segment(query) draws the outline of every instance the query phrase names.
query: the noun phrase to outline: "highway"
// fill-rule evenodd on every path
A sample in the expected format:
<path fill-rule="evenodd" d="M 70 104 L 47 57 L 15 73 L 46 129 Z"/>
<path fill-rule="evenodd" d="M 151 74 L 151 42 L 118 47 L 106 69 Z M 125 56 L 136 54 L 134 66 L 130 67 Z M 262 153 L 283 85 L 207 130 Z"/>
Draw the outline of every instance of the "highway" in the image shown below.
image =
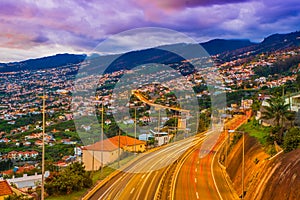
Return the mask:
<path fill-rule="evenodd" d="M 172 182 L 175 186 L 173 186 L 173 199 L 180 200 L 200 199 L 201 200 L 215 200 L 219 199 L 228 200 L 233 200 L 238 198 L 231 190 L 225 179 L 225 177 L 219 164 L 218 163 L 218 154 L 215 153 L 220 144 L 217 144 L 213 150 L 204 157 L 202 158 L 199 157 L 199 148 L 187 156 L 182 164 L 178 166 L 179 170 L 177 168 L 178 174 L 176 178 L 175 176 Z"/>
<path fill-rule="evenodd" d="M 171 107 L 158 104 L 156 104 L 152 102 L 147 99 L 141 94 L 137 91 L 133 91 L 132 93 L 141 101 L 151 106 L 161 109 L 168 109 L 181 112 L 189 113 L 191 111 L 189 110 L 183 109 L 176 107 Z"/>
<path fill-rule="evenodd" d="M 136 200 L 141 199 L 143 200 L 148 199 L 154 199 L 158 192 L 161 181 L 166 169 L 172 165 L 172 163 L 176 161 L 185 152 L 193 146 L 197 145 L 204 140 L 204 136 L 198 136 L 191 137 L 168 145 L 156 151 L 148 153 L 143 155 L 130 165 L 107 182 L 88 199 L 96 200 L 101 199 L 132 199 Z"/>
<path fill-rule="evenodd" d="M 90 199 L 94 200 L 105 199 L 136 200 L 140 199 L 144 200 L 149 199 L 172 199 L 180 200 L 184 199 L 191 200 L 195 199 L 212 200 L 230 200 L 238 199 L 237 195 L 226 180 L 224 170 L 218 162 L 219 149 L 223 144 L 225 135 L 223 134 L 212 150 L 204 157 L 200 157 L 200 148 L 207 134 L 212 133 L 211 131 L 204 134 L 193 136 L 164 146 L 157 150 L 140 155 L 130 164 L 106 182 L 101 183 L 100 187 L 95 187 L 97 188 L 82 199 Z M 234 129 L 247 120 L 251 113 L 247 116 L 239 116 L 231 120 L 226 126 Z"/>

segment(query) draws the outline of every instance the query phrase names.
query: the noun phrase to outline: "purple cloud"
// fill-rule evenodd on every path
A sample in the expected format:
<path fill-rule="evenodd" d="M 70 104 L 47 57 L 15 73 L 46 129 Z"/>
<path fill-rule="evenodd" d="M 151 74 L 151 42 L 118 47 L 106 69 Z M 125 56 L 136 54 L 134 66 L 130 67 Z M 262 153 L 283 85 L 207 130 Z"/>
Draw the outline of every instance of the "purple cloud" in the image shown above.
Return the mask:
<path fill-rule="evenodd" d="M 70 0 L 62 1 L 58 0 L 40 1 L 29 1 L 21 0 L 16 3 L 8 0 L 2 0 L 0 4 L 0 49 L 9 49 L 35 51 L 37 47 L 44 48 L 41 52 L 59 51 L 63 52 L 72 50 L 77 51 L 88 51 L 94 48 L 99 42 L 112 35 L 129 29 L 150 26 L 154 26 L 168 28 L 185 33 L 197 40 L 202 41 L 214 38 L 248 38 L 258 41 L 262 39 L 266 36 L 275 32 L 289 32 L 299 30 L 300 12 L 300 2 L 296 0 L 203 0 L 189 0 L 185 1 L 177 0 L 131 0 L 127 1 L 119 0 L 113 0 L 102 2 L 94 0 Z M 6 58 L 10 55 L 2 55 Z M 34 51 L 31 55 L 36 55 Z M 152 38 L 145 38 L 149 40 Z"/>

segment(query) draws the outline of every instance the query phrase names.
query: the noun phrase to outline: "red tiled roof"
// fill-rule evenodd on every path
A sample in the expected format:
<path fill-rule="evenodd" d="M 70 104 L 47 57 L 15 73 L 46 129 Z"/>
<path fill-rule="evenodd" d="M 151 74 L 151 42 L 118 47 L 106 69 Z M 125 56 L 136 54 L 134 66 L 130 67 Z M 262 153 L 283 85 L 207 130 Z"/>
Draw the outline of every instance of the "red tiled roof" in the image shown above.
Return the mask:
<path fill-rule="evenodd" d="M 112 151 L 118 149 L 119 143 L 119 136 L 114 136 L 116 137 L 109 138 L 105 140 L 103 140 L 103 151 Z M 138 145 L 143 144 L 146 142 L 138 140 L 137 139 L 126 136 L 120 136 L 120 147 L 122 148 L 125 146 L 134 146 L 134 144 Z M 86 150 L 90 150 L 101 151 L 102 149 L 102 142 L 100 141 L 91 145 L 85 146 L 81 149 Z"/>
<path fill-rule="evenodd" d="M 1 181 L 0 182 L 0 196 L 3 196 L 13 194 L 13 192 L 10 186 L 7 182 L 8 181 L 3 180 Z"/>

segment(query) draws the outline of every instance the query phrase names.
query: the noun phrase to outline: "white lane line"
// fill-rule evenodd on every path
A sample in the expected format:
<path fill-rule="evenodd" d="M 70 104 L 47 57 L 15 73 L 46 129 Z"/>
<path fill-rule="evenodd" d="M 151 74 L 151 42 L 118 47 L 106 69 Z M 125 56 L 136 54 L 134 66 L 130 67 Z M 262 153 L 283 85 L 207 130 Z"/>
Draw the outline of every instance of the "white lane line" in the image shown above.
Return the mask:
<path fill-rule="evenodd" d="M 218 152 L 223 145 L 226 141 L 225 139 L 219 147 L 218 147 L 213 156 L 211 163 L 211 175 L 213 179 L 214 184 L 218 194 L 221 200 L 223 200 L 222 196 L 217 185 L 214 175 L 214 172 L 213 167 L 215 158 Z"/>
<path fill-rule="evenodd" d="M 195 172 L 197 172 L 197 168 L 195 168 Z"/>
<path fill-rule="evenodd" d="M 132 188 L 131 192 L 129 193 L 132 194 L 134 192 L 135 188 Z"/>
<path fill-rule="evenodd" d="M 143 179 L 145 175 L 145 173 L 141 178 Z"/>
<path fill-rule="evenodd" d="M 197 183 L 197 179 L 195 177 L 195 183 Z"/>
<path fill-rule="evenodd" d="M 197 199 L 199 199 L 199 196 L 197 191 L 196 194 Z"/>

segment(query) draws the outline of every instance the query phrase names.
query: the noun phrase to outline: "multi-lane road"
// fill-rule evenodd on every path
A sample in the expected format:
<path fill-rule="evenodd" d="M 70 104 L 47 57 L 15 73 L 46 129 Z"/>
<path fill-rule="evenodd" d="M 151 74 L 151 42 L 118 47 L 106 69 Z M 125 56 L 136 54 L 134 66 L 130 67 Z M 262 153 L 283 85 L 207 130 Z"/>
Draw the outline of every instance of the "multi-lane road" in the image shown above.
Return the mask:
<path fill-rule="evenodd" d="M 220 147 L 220 144 L 217 144 L 212 151 L 202 158 L 199 157 L 200 153 L 200 149 L 199 148 L 190 154 L 182 161 L 182 165 L 178 165 L 178 174 L 174 178 L 172 182 L 174 186 L 173 187 L 173 199 L 180 200 L 200 199 L 207 200 L 213 200 L 217 199 L 226 200 L 231 200 L 238 199 L 238 197 L 227 182 L 225 174 L 218 162 L 218 154 L 216 150 Z"/>
<path fill-rule="evenodd" d="M 124 169 L 119 173 L 107 182 L 91 196 L 87 199 L 144 199 L 155 199 L 155 196 L 159 193 L 159 189 L 158 185 L 160 185 L 163 176 L 167 168 L 173 165 L 173 164 L 178 158 L 184 154 L 184 152 L 193 146 L 199 144 L 203 140 L 204 136 L 197 136 L 189 138 L 168 145 L 161 149 L 141 156 L 141 158 L 136 159 L 135 162 L 130 165 Z"/>
<path fill-rule="evenodd" d="M 230 190 L 225 187 L 221 189 L 228 197 L 224 197 L 219 195 L 218 185 L 225 185 L 224 178 L 221 172 L 213 176 L 212 171 L 213 167 L 217 172 L 219 166 L 212 164 L 214 159 L 215 151 L 213 151 L 203 158 L 199 158 L 199 149 L 205 138 L 205 135 L 197 135 L 168 145 L 156 151 L 145 154 L 138 158 L 132 163 L 114 176 L 99 188 L 86 196 L 85 199 L 90 199 L 94 200 L 103 199 L 141 200 L 150 199 L 210 199 L 232 199 L 229 192 L 222 190 Z"/>
<path fill-rule="evenodd" d="M 211 151 L 205 153 L 206 157 L 200 150 L 202 145 L 207 136 L 215 132 L 210 131 L 205 134 L 203 133 L 167 145 L 155 151 L 145 153 L 139 156 L 132 162 L 106 181 L 102 182 L 88 193 L 83 199 L 99 200 L 99 199 L 142 200 L 150 199 L 193 200 L 201 199 L 206 200 L 230 200 L 238 199 L 238 196 L 232 188 L 226 178 L 226 174 L 218 162 L 219 153 L 219 149 L 225 141 L 225 135 L 222 135 Z M 251 112 L 247 112 L 247 116 L 237 116 L 227 123 L 226 128 L 235 129 L 247 120 L 251 116 Z"/>

